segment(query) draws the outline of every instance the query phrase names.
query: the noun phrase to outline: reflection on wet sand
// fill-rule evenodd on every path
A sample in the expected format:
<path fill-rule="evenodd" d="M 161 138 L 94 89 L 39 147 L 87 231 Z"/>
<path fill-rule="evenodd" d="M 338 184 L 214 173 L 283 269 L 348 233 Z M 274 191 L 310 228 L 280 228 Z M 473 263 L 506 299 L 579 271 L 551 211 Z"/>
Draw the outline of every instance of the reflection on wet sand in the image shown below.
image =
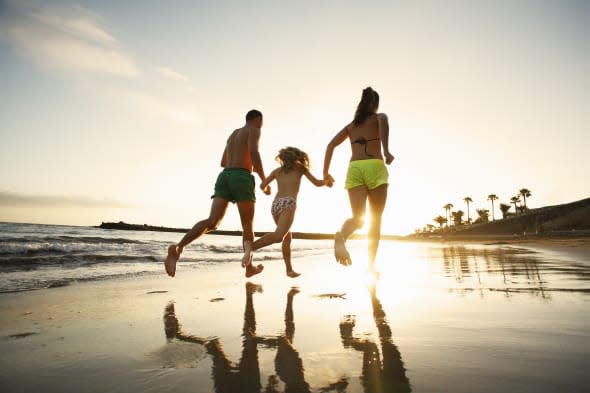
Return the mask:
<path fill-rule="evenodd" d="M 513 247 L 481 248 L 473 248 L 462 246 L 450 246 L 442 249 L 443 265 L 444 274 L 448 277 L 453 277 L 460 287 L 452 289 L 461 293 L 475 291 L 479 291 L 482 297 L 488 291 L 502 291 L 508 296 L 513 293 L 524 292 L 550 299 L 550 292 L 557 291 L 565 291 L 588 292 L 588 287 L 572 285 L 567 281 L 572 280 L 584 286 L 590 277 L 590 268 L 587 264 L 568 262 L 564 263 L 543 257 L 531 250 Z M 474 286 L 464 286 L 470 284 Z"/>
<path fill-rule="evenodd" d="M 258 345 L 270 348 L 276 348 L 275 367 L 276 375 L 269 376 L 267 385 L 264 391 L 268 393 L 279 393 L 279 378 L 285 385 L 285 392 L 310 392 L 309 384 L 305 381 L 303 363 L 293 344 L 295 329 L 293 306 L 294 296 L 300 291 L 293 287 L 288 293 L 285 314 L 285 333 L 278 336 L 257 336 L 256 331 L 256 319 L 253 301 L 253 293 L 262 292 L 262 286 L 250 283 L 246 283 L 246 301 L 244 317 L 242 348 L 241 360 L 235 365 L 229 360 L 218 338 L 208 339 L 185 333 L 182 329 L 175 312 L 175 306 L 173 301 L 166 306 L 164 314 L 164 324 L 166 337 L 170 341 L 175 339 L 205 346 L 207 353 L 212 357 L 213 363 L 212 375 L 216 393 L 241 392 L 258 392 L 262 389 L 258 357 Z M 319 390 L 323 392 L 334 391 L 340 392 L 345 390 L 348 383 L 342 379 Z"/>
<path fill-rule="evenodd" d="M 284 385 L 284 392 L 312 392 L 305 378 L 305 372 L 302 359 L 294 346 L 295 328 L 293 300 L 300 290 L 293 288 L 288 291 L 284 317 L 285 325 L 284 333 L 277 335 L 257 335 L 253 295 L 258 292 L 262 292 L 262 286 L 250 283 L 246 283 L 246 300 L 242 333 L 242 355 L 237 365 L 230 361 L 218 338 L 208 339 L 184 332 L 176 314 L 175 305 L 172 301 L 166 306 L 164 314 L 164 328 L 168 341 L 178 340 L 203 346 L 212 359 L 212 376 L 216 393 L 241 392 L 260 392 L 262 388 L 258 356 L 258 346 L 265 348 L 276 349 L 274 364 L 276 374 L 269 376 L 264 392 L 269 393 L 277 393 L 281 391 L 281 380 Z M 392 333 L 382 306 L 377 297 L 375 285 L 371 285 L 369 289 L 373 316 L 379 336 L 380 352 L 379 346 L 364 335 L 358 336 L 353 333 L 355 322 L 354 316 L 345 316 L 340 324 L 340 335 L 344 349 L 352 349 L 363 353 L 361 382 L 365 392 L 410 392 L 411 388 L 400 353 L 392 339 Z M 338 380 L 318 389 L 321 392 L 345 392 L 349 386 L 348 377 L 343 376 Z"/>
<path fill-rule="evenodd" d="M 376 343 L 366 338 L 352 335 L 355 324 L 354 316 L 345 316 L 340 324 L 340 334 L 344 348 L 352 348 L 363 353 L 363 362 L 361 379 L 365 392 L 411 392 L 411 388 L 401 356 L 400 352 L 392 340 L 392 332 L 389 326 L 381 303 L 377 297 L 375 285 L 371 285 L 369 289 L 371 298 L 373 316 L 378 332 L 383 360 L 380 359 L 379 349 Z"/>

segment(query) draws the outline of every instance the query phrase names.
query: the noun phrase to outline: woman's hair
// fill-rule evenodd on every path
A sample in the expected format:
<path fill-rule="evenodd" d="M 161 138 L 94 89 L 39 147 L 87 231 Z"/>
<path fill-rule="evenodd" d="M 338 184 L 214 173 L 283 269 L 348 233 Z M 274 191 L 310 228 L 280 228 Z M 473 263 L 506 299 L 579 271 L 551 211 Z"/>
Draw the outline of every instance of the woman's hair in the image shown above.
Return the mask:
<path fill-rule="evenodd" d="M 353 120 L 353 124 L 358 125 L 362 124 L 369 116 L 376 112 L 379 105 L 379 94 L 370 87 L 368 87 L 363 90 L 361 99 L 359 103 Z"/>
<path fill-rule="evenodd" d="M 282 168 L 286 173 L 298 167 L 304 170 L 309 170 L 310 166 L 308 154 L 295 147 L 286 147 L 281 149 L 275 159 L 279 162 Z"/>

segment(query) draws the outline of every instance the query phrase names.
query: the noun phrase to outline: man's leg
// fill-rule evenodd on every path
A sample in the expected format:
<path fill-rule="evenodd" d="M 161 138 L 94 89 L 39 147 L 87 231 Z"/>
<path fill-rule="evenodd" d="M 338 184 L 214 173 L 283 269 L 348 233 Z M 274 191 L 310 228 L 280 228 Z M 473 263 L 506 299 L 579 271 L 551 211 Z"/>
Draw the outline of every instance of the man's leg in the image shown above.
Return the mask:
<path fill-rule="evenodd" d="M 237 202 L 239 212 L 243 231 L 243 246 L 245 254 L 242 260 L 242 266 L 246 268 L 246 278 L 259 273 L 263 270 L 263 265 L 258 265 L 257 267 L 253 267 L 251 263 L 252 259 L 252 248 L 254 237 L 254 233 L 252 224 L 254 215 L 255 206 L 255 202 L 250 200 Z"/>
<path fill-rule="evenodd" d="M 369 269 L 373 270 L 381 234 L 381 225 L 382 217 L 387 197 L 388 184 L 384 184 L 368 192 L 368 197 L 371 219 L 371 221 L 368 236 L 368 247 Z"/>
<path fill-rule="evenodd" d="M 170 245 L 168 249 L 168 255 L 165 262 L 165 269 L 169 276 L 174 277 L 176 268 L 176 264 L 184 247 L 202 235 L 202 234 L 210 231 L 216 229 L 224 216 L 229 202 L 225 199 L 220 197 L 214 197 L 212 203 L 209 218 L 196 223 L 190 231 L 186 233 L 179 243 L 175 245 Z"/>
<path fill-rule="evenodd" d="M 345 246 L 346 239 L 355 231 L 363 226 L 366 206 L 367 194 L 368 192 L 366 186 L 358 186 L 348 190 L 349 197 L 352 214 L 352 218 L 345 221 L 340 231 L 335 234 L 334 245 L 335 257 L 338 262 L 344 265 L 350 265 L 352 262 L 349 254 Z"/>

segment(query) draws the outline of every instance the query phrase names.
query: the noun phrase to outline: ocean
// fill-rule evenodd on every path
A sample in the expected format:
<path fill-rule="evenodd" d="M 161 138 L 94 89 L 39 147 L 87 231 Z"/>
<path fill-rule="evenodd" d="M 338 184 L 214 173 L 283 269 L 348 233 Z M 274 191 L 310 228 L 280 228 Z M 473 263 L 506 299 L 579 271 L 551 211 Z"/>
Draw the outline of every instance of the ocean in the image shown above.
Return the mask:
<path fill-rule="evenodd" d="M 177 242 L 184 234 L 167 232 L 110 230 L 91 227 L 6 223 L 0 223 L 0 293 L 34 290 L 64 286 L 76 282 L 113 279 L 145 275 L 164 274 L 163 264 L 168 245 Z M 204 235 L 186 248 L 179 263 L 182 269 L 193 268 L 208 264 L 240 263 L 242 255 L 241 238 L 236 236 Z M 292 244 L 292 258 L 323 254 L 331 252 L 332 242 L 324 240 L 295 240 Z M 267 248 L 257 251 L 257 259 L 264 261 L 282 260 L 280 245 L 274 245 Z"/>

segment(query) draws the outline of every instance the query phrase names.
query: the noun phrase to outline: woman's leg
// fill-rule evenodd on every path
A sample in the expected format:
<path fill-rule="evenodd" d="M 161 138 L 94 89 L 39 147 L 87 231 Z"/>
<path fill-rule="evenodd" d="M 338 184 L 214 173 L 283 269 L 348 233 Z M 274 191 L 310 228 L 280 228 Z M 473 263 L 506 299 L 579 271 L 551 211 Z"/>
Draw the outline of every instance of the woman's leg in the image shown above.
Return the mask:
<path fill-rule="evenodd" d="M 351 205 L 352 217 L 344 222 L 340 231 L 335 234 L 335 238 L 334 247 L 336 260 L 343 265 L 350 265 L 352 262 L 349 254 L 345 246 L 345 241 L 352 233 L 363 226 L 368 191 L 365 186 L 359 186 L 348 190 L 350 205 Z"/>
<path fill-rule="evenodd" d="M 368 197 L 371 220 L 368 236 L 368 246 L 369 268 L 374 271 L 374 264 L 381 234 L 381 224 L 382 216 L 387 198 L 388 185 L 384 184 L 372 190 L 368 190 Z"/>

